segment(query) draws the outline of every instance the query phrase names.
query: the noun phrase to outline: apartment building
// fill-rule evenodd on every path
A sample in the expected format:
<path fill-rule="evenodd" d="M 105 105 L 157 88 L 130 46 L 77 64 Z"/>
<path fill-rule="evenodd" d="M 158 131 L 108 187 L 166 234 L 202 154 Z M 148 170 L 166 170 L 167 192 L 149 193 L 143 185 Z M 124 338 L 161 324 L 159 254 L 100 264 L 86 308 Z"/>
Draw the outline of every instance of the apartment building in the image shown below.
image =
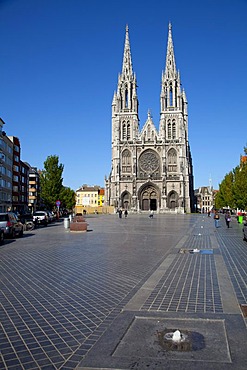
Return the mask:
<path fill-rule="evenodd" d="M 11 210 L 12 204 L 12 184 L 13 170 L 12 165 L 13 167 L 13 142 L 7 137 L 5 131 L 2 129 L 5 123 L 0 117 L 0 212 L 6 212 Z"/>
<path fill-rule="evenodd" d="M 31 165 L 26 162 L 26 164 L 29 168 L 29 187 L 28 192 L 29 190 L 28 199 L 28 207 L 30 212 L 34 212 L 39 208 L 40 204 L 40 176 L 38 171 L 36 167 L 31 167 Z"/>
<path fill-rule="evenodd" d="M 12 210 L 22 214 L 27 212 L 28 210 L 28 167 L 25 163 L 21 161 L 20 154 L 21 152 L 20 139 L 14 136 L 8 136 L 9 140 L 13 143 L 13 159 L 12 168 L 13 172 L 12 183 Z"/>

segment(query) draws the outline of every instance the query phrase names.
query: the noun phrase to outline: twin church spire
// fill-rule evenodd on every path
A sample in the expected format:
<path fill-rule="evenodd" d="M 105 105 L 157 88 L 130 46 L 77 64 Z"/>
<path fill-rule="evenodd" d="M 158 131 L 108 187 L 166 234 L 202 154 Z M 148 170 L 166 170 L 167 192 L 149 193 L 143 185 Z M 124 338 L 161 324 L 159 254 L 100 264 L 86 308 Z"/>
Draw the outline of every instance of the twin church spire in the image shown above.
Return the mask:
<path fill-rule="evenodd" d="M 137 84 L 136 76 L 133 72 L 129 35 L 129 28 L 127 24 L 126 26 L 125 41 L 123 58 L 122 71 L 118 78 L 118 84 L 117 93 L 114 94 L 113 104 L 117 105 L 118 109 L 128 109 L 138 114 Z M 162 74 L 161 97 L 161 113 L 165 111 L 170 107 L 174 107 L 178 108 L 181 106 L 180 101 L 181 90 L 180 89 L 180 75 L 176 68 L 176 65 L 174 51 L 172 36 L 172 27 L 170 22 L 169 27 L 167 48 L 165 70 Z"/>

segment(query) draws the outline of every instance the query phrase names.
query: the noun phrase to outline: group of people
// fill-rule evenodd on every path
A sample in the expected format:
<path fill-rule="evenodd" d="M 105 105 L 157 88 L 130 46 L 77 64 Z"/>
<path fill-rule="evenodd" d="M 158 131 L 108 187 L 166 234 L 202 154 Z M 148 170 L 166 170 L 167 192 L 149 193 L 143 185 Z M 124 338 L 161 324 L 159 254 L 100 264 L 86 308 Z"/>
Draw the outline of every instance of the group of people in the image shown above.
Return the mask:
<path fill-rule="evenodd" d="M 128 212 L 126 208 L 124 211 L 122 209 L 118 209 L 117 212 L 119 216 L 119 219 L 120 217 L 121 219 L 124 212 L 124 217 L 127 218 L 128 214 Z"/>
<path fill-rule="evenodd" d="M 118 213 L 120 219 L 121 218 L 122 218 L 123 213 L 124 215 L 124 217 L 127 218 L 128 214 L 128 212 L 126 208 L 124 211 L 120 208 L 121 209 L 117 209 L 116 213 Z M 151 210 L 149 216 L 149 218 L 153 218 L 154 214 L 154 212 L 155 211 Z"/>
<path fill-rule="evenodd" d="M 225 222 L 228 229 L 230 226 L 231 218 L 231 214 L 228 210 L 225 214 Z M 219 222 L 220 216 L 218 212 L 219 211 L 215 211 L 214 215 L 215 227 L 218 228 L 219 226 Z"/>

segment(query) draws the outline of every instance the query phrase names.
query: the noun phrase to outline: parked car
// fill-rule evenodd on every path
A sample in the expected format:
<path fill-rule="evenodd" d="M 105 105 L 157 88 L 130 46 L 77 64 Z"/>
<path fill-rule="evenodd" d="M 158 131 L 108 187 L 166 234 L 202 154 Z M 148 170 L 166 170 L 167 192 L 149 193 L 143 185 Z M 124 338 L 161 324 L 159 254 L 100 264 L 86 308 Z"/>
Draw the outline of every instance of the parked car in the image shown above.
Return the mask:
<path fill-rule="evenodd" d="M 48 215 L 46 211 L 37 211 L 33 213 L 33 223 L 34 221 L 35 225 L 39 225 L 41 224 L 45 226 L 47 226 L 49 220 L 48 219 Z"/>
<path fill-rule="evenodd" d="M 55 221 L 55 216 L 53 212 L 51 211 L 46 211 L 48 216 L 48 222 L 50 223 Z"/>
<path fill-rule="evenodd" d="M 4 229 L 0 229 L 0 245 L 4 244 Z"/>
<path fill-rule="evenodd" d="M 246 241 L 247 241 L 247 222 L 246 220 L 243 224 L 243 240 Z"/>
<path fill-rule="evenodd" d="M 20 221 L 16 214 L 12 212 L 7 212 L 5 213 L 0 213 L 0 228 L 4 230 L 4 236 L 6 237 L 10 237 L 14 238 L 17 236 L 21 237 L 23 235 L 23 231 L 24 229 L 23 225 Z"/>

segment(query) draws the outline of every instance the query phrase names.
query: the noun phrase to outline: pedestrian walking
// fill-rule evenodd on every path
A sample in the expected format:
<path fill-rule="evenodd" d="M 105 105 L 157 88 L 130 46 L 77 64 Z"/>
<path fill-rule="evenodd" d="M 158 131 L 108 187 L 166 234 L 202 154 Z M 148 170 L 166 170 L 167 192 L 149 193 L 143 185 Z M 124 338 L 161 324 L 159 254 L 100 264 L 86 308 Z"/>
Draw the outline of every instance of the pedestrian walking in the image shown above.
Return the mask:
<path fill-rule="evenodd" d="M 231 215 L 229 211 L 227 211 L 225 215 L 225 220 L 227 228 L 231 227 L 230 226 L 231 219 Z"/>
<path fill-rule="evenodd" d="M 126 210 L 125 208 L 124 215 L 126 219 L 128 215 L 128 213 L 127 208 Z"/>
<path fill-rule="evenodd" d="M 118 214 L 119 212 L 119 218 L 122 218 L 122 210 L 120 208 Z"/>
<path fill-rule="evenodd" d="M 155 211 L 151 210 L 149 216 L 149 218 L 153 218 L 154 212 Z"/>
<path fill-rule="evenodd" d="M 215 227 L 218 228 L 219 226 L 219 221 L 220 217 L 217 211 L 215 211 L 214 218 L 215 223 Z"/>

